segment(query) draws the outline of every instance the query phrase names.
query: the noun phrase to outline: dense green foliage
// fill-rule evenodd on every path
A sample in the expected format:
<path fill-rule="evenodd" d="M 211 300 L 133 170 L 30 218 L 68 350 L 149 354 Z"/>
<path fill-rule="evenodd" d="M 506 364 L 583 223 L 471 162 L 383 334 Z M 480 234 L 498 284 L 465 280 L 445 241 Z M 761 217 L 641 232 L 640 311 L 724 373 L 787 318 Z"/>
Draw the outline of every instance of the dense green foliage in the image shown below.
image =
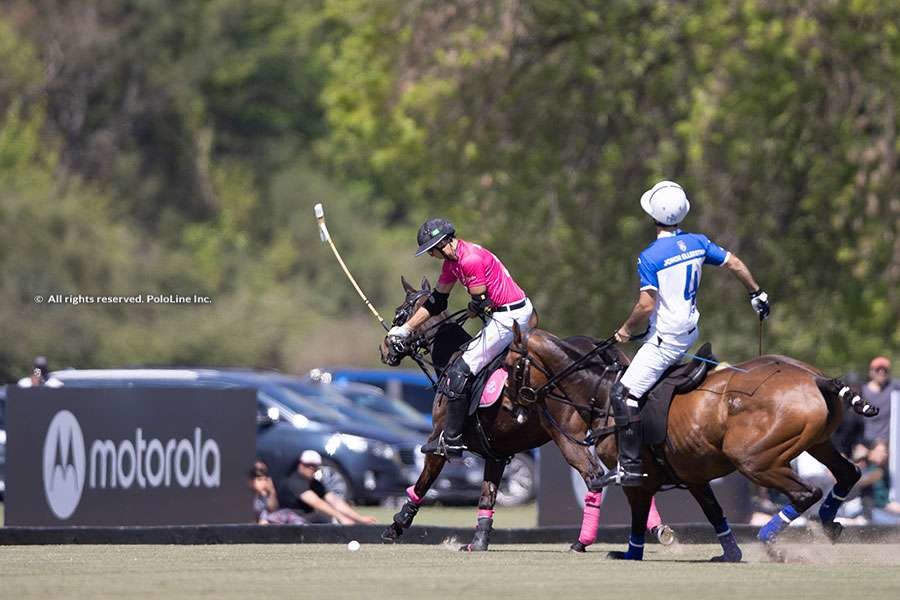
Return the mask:
<path fill-rule="evenodd" d="M 900 3 L 875 1 L 774 3 L 765 1 L 652 2 L 648 0 L 369 1 L 365 0 L 89 0 L 82 2 L 8 0 L 0 4 L 0 332 L 0 372 L 8 379 L 22 374 L 34 354 L 47 353 L 54 367 L 155 363 L 256 365 L 298 370 L 320 363 L 373 363 L 380 331 L 318 238 L 310 207 L 323 201 L 336 243 L 362 285 L 384 315 L 398 302 L 398 276 L 436 275 L 437 262 L 409 257 L 417 224 L 427 214 L 451 216 L 463 236 L 490 245 L 527 289 L 551 331 L 605 336 L 624 318 L 636 295 L 635 257 L 654 234 L 636 200 L 657 178 L 674 178 L 686 187 L 693 207 L 684 227 L 699 230 L 742 257 L 773 297 L 773 317 L 766 326 L 766 349 L 793 355 L 835 372 L 858 370 L 876 352 L 897 356 L 900 345 L 900 213 L 897 112 L 900 89 Z M 756 353 L 757 326 L 741 286 L 724 272 L 708 269 L 699 300 L 705 333 L 725 359 L 736 361 Z M 212 297 L 211 306 L 58 306 L 34 303 L 33 296 L 55 294 L 197 294 Z"/>

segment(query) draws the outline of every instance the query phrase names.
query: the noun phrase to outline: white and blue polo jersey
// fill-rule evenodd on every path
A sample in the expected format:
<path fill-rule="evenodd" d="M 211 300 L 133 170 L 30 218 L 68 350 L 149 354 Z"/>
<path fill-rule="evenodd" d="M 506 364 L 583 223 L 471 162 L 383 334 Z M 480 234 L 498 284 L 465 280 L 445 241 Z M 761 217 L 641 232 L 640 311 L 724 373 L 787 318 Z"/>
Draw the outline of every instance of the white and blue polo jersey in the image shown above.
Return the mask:
<path fill-rule="evenodd" d="M 687 333 L 697 326 L 699 315 L 696 305 L 696 298 L 701 278 L 701 268 L 704 263 L 720 266 L 728 260 L 729 253 L 701 234 L 686 233 L 680 230 L 674 232 L 664 231 L 659 233 L 658 238 L 641 253 L 638 259 L 638 272 L 641 290 L 654 289 L 658 294 L 657 305 L 650 318 L 650 330 L 665 335 L 678 335 Z"/>

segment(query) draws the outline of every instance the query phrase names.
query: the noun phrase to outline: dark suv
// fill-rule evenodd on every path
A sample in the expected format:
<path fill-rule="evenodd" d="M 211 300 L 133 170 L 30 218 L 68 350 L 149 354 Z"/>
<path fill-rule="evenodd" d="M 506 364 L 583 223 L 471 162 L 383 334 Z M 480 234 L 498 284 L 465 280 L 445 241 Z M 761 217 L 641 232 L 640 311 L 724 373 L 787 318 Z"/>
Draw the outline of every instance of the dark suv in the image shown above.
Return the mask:
<path fill-rule="evenodd" d="M 6 396 L 6 386 L 0 386 L 0 502 L 5 498 L 6 453 L 6 435 L 7 437 L 5 422 Z"/>
<path fill-rule="evenodd" d="M 388 397 L 400 400 L 412 406 L 430 421 L 433 400 L 435 393 L 430 381 L 421 371 L 402 369 L 381 369 L 339 368 L 337 369 L 314 369 L 310 376 L 321 381 L 326 379 L 338 388 L 342 385 L 350 385 L 354 383 L 372 385 L 382 390 Z M 536 496 L 537 484 L 536 451 L 532 450 L 514 455 L 505 470 L 498 493 L 497 500 L 499 505 L 520 505 L 533 500 Z M 479 458 L 477 464 L 482 464 Z"/>

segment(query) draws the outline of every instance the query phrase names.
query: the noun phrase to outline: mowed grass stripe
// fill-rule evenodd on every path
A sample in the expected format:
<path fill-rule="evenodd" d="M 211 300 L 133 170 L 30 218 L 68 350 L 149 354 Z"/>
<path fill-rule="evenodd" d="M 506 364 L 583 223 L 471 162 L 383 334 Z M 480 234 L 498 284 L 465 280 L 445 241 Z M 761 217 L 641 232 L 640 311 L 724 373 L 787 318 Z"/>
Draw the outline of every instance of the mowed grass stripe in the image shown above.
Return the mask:
<path fill-rule="evenodd" d="M 3 583 L 3 597 L 26 599 L 37 598 L 133 597 L 144 598 L 202 597 L 229 598 L 382 598 L 513 597 L 517 599 L 560 597 L 610 597 L 683 599 L 708 598 L 740 599 L 817 597 L 900 598 L 900 545 L 814 545 L 784 545 L 794 563 L 769 564 L 758 545 L 745 545 L 746 563 L 735 565 L 708 564 L 704 561 L 719 551 L 716 545 L 647 546 L 647 560 L 642 563 L 622 563 L 604 559 L 606 551 L 624 546 L 599 545 L 583 556 L 566 552 L 564 545 L 495 546 L 490 552 L 481 554 L 458 553 L 453 546 L 402 546 L 363 545 L 360 551 L 351 553 L 342 545 L 108 546 L 24 546 L 0 548 L 0 579 Z"/>

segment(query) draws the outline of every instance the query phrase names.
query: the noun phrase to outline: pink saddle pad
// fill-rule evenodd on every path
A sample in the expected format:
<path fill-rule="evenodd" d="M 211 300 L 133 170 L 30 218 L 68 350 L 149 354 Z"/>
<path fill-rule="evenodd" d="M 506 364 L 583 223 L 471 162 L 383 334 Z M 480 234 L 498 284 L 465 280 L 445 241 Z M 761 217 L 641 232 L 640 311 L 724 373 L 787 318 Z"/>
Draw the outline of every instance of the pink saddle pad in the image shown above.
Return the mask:
<path fill-rule="evenodd" d="M 479 403 L 479 408 L 485 408 L 491 406 L 497 401 L 501 394 L 508 376 L 507 371 L 503 368 L 498 368 L 492 374 L 485 385 Z"/>

